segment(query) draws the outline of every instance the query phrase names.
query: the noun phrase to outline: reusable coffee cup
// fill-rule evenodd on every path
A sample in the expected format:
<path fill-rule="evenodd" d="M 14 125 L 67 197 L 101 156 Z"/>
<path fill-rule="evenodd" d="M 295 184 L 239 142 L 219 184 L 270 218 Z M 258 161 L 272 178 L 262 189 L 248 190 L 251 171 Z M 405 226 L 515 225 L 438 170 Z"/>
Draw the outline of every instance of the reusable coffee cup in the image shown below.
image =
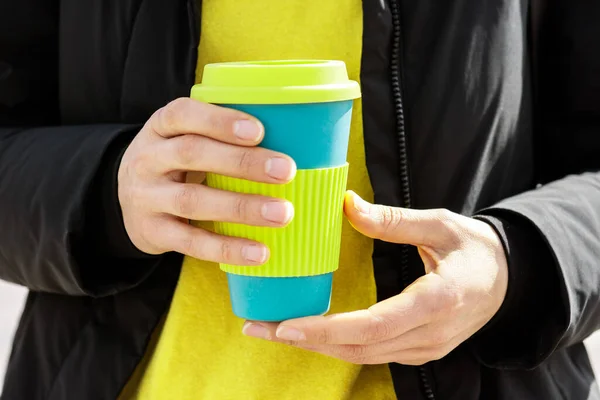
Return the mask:
<path fill-rule="evenodd" d="M 204 68 L 202 82 L 191 89 L 193 99 L 243 111 L 259 119 L 265 127 L 265 137 L 259 146 L 286 154 L 295 160 L 298 169 L 296 177 L 291 183 L 280 185 L 259 183 L 215 174 L 207 174 L 207 185 L 218 189 L 288 199 L 295 207 L 295 216 L 288 226 L 282 228 L 258 227 L 232 223 L 215 222 L 215 231 L 220 234 L 251 239 L 269 246 L 271 257 L 264 266 L 242 266 L 221 264 L 220 268 L 227 273 L 230 297 L 234 314 L 245 319 L 265 321 L 277 321 L 326 313 L 330 306 L 333 272 L 338 269 L 340 249 L 344 194 L 346 187 L 348 170 L 347 155 L 353 100 L 361 96 L 358 82 L 349 80 L 344 62 L 339 61 L 295 60 L 290 61 L 264 61 L 209 64 Z"/>

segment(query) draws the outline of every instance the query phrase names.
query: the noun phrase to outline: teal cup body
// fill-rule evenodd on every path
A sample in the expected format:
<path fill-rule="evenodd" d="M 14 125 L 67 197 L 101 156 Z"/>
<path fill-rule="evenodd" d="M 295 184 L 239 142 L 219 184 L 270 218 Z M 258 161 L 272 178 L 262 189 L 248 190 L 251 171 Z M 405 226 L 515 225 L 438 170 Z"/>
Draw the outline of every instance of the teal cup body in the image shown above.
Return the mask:
<path fill-rule="evenodd" d="M 265 136 L 260 146 L 289 155 L 296 163 L 298 169 L 314 169 L 336 167 L 346 164 L 353 101 L 349 100 L 330 102 L 300 104 L 240 105 L 224 105 L 252 115 L 259 119 L 265 127 Z M 291 277 L 265 277 L 249 276 L 227 273 L 230 297 L 234 314 L 245 319 L 263 321 L 279 321 L 307 316 L 325 314 L 329 309 L 331 299 L 332 273 L 311 276 Z"/>
<path fill-rule="evenodd" d="M 353 104 L 352 100 L 334 102 L 301 104 L 245 105 L 227 105 L 227 107 L 236 109 L 252 115 L 261 121 L 265 128 L 265 137 L 259 146 L 286 154 L 295 160 L 298 169 L 311 169 L 337 167 L 346 164 L 352 110 Z"/>

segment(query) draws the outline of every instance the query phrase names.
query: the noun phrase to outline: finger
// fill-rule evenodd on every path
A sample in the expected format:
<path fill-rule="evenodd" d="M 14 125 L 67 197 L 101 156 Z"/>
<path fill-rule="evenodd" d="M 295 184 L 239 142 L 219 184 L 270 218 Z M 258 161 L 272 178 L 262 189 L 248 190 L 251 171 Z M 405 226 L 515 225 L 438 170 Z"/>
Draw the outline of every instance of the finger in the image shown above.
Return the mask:
<path fill-rule="evenodd" d="M 296 346 L 331 355 L 337 358 L 348 360 L 367 359 L 371 359 L 392 354 L 398 354 L 405 351 L 410 351 L 414 349 L 432 349 L 437 350 L 450 348 L 456 343 L 460 343 L 457 338 L 461 337 L 462 332 L 458 332 L 452 327 L 428 324 L 414 329 L 404 334 L 392 339 L 368 345 L 312 345 L 301 342 L 289 342 L 286 344 L 291 344 Z"/>
<path fill-rule="evenodd" d="M 460 236 L 460 226 L 455 222 L 454 214 L 446 210 L 439 209 L 429 210 L 417 210 L 379 205 L 374 205 L 365 201 L 352 191 L 348 191 L 345 198 L 344 211 L 349 221 L 358 231 L 367 236 L 389 242 L 436 247 L 456 242 Z"/>
<path fill-rule="evenodd" d="M 263 264 L 269 259 L 269 251 L 267 247 L 262 244 L 245 239 L 223 236 L 198 228 L 192 226 L 183 222 L 172 222 L 164 226 L 159 233 L 160 236 L 158 240 L 167 251 L 175 251 L 198 259 L 220 263 L 235 265 L 245 265 L 250 266 Z"/>
<path fill-rule="evenodd" d="M 189 98 L 180 98 L 171 102 L 157 111 L 150 119 L 147 127 L 155 134 L 165 138 L 169 138 L 186 134 L 194 134 L 206 136 L 223 142 L 245 146 L 254 146 L 262 140 L 264 133 L 264 129 L 261 123 L 254 117 L 236 110 L 200 102 Z"/>
<path fill-rule="evenodd" d="M 294 161 L 286 155 L 262 148 L 253 148 L 236 146 L 219 142 L 211 139 L 192 135 L 186 135 L 156 144 L 156 149 L 151 153 L 155 154 L 157 168 L 164 172 L 175 170 L 198 171 L 211 172 L 233 177 L 259 182 L 280 184 L 291 181 L 296 173 L 296 166 Z"/>
<path fill-rule="evenodd" d="M 217 221 L 237 223 L 256 226 L 282 227 L 289 223 L 294 215 L 294 207 L 289 201 L 257 195 L 243 194 L 220 190 L 201 185 L 190 183 L 183 184 L 177 183 L 169 183 L 158 188 L 152 197 L 153 205 L 153 211 L 166 213 L 187 219 L 202 221 Z"/>
<path fill-rule="evenodd" d="M 242 332 L 248 336 L 256 337 L 300 348 L 332 357 L 356 364 L 381 364 L 393 362 L 397 362 L 408 365 L 421 365 L 427 362 L 442 358 L 463 341 L 457 336 L 440 345 L 430 345 L 419 347 L 404 347 L 402 340 L 403 336 L 384 342 L 370 345 L 347 345 L 313 344 L 301 341 L 290 341 L 279 339 L 275 334 L 278 324 L 272 323 L 246 321 Z"/>
<path fill-rule="evenodd" d="M 395 338 L 387 341 L 373 344 L 369 347 L 369 355 L 379 355 L 419 348 L 445 348 L 455 342 L 463 333 L 462 327 L 456 326 L 449 321 L 444 321 L 441 323 L 436 323 L 428 324 L 418 327 Z"/>
<path fill-rule="evenodd" d="M 277 334 L 278 323 L 246 321 L 243 327 L 242 331 L 245 335 L 294 346 L 348 360 L 359 357 L 366 358 L 392 353 L 419 346 L 408 346 L 399 339 L 405 336 L 401 335 L 392 339 L 376 343 L 366 345 L 352 344 L 321 344 L 304 341 L 286 340 L 279 338 Z M 419 330 L 419 327 L 414 330 Z"/>
<path fill-rule="evenodd" d="M 283 322 L 276 327 L 276 332 L 274 325 L 261 322 L 255 323 L 270 330 L 270 336 L 286 341 L 301 342 L 312 344 L 368 344 L 390 339 L 426 322 L 423 313 L 413 312 L 414 304 L 413 296 L 408 295 L 403 298 L 396 296 L 393 305 L 383 302 L 378 304 L 377 310 L 373 308 L 346 313 L 327 316 L 319 316 L 296 319 Z M 409 314 L 414 316 L 409 318 Z"/>

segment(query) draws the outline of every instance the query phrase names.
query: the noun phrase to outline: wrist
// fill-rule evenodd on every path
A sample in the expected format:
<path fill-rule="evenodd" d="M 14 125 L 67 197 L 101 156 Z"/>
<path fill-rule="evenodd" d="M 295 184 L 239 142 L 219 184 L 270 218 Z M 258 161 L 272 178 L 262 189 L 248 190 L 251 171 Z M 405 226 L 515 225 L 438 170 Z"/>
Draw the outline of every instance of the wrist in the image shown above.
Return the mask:
<path fill-rule="evenodd" d="M 90 236 L 94 237 L 95 249 L 98 253 L 110 258 L 135 259 L 146 258 L 151 256 L 138 250 L 131 241 L 125 227 L 119 197 L 119 191 L 118 178 L 122 159 L 137 130 L 132 130 L 114 141 L 104 155 L 102 164 L 94 184 L 95 197 L 90 204 L 88 213 L 92 220 Z"/>
<path fill-rule="evenodd" d="M 518 214 L 492 211 L 483 215 L 479 215 L 474 218 L 487 223 L 494 229 L 501 241 L 506 255 L 508 282 L 506 295 L 500 309 L 484 327 L 471 338 L 470 343 L 476 357 L 484 364 L 491 367 L 533 367 L 538 360 L 542 359 L 540 351 L 541 340 L 558 317 L 554 314 L 559 307 L 558 286 L 558 277 L 556 271 L 547 267 L 553 264 L 547 245 L 533 224 Z"/>

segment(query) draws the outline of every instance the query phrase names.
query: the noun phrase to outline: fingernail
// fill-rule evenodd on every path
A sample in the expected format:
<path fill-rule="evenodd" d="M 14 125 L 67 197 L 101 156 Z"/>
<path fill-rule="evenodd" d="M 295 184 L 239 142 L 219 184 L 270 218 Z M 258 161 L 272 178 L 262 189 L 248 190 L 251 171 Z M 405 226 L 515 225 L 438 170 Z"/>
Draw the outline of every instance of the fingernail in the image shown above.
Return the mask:
<path fill-rule="evenodd" d="M 254 245 L 250 245 L 243 247 L 242 252 L 244 258 L 249 261 L 253 263 L 265 263 L 267 256 L 267 251 L 264 246 Z"/>
<path fill-rule="evenodd" d="M 262 217 L 267 220 L 272 222 L 286 224 L 291 220 L 294 214 L 294 209 L 292 204 L 288 202 L 267 202 L 262 206 L 261 211 Z"/>
<path fill-rule="evenodd" d="M 247 336 L 259 338 L 269 340 L 271 339 L 270 331 L 266 328 L 258 324 L 246 322 L 242 329 L 242 333 Z"/>
<path fill-rule="evenodd" d="M 268 159 L 265 166 L 265 172 L 271 177 L 275 179 L 282 180 L 287 180 L 291 179 L 295 175 L 296 169 L 294 163 L 287 159 L 283 158 L 276 157 Z"/>
<path fill-rule="evenodd" d="M 251 120 L 239 120 L 234 123 L 234 128 L 233 126 L 235 136 L 242 140 L 253 141 L 257 141 L 261 137 L 262 133 L 262 126 L 258 122 Z"/>
<path fill-rule="evenodd" d="M 366 214 L 366 215 L 370 214 L 370 204 L 362 199 L 361 197 L 356 194 L 354 194 L 353 202 L 354 206 L 354 207 L 359 213 Z"/>
<path fill-rule="evenodd" d="M 276 335 L 279 339 L 293 341 L 302 341 L 306 340 L 305 334 L 301 331 L 297 329 L 289 327 L 281 326 L 276 330 Z"/>

